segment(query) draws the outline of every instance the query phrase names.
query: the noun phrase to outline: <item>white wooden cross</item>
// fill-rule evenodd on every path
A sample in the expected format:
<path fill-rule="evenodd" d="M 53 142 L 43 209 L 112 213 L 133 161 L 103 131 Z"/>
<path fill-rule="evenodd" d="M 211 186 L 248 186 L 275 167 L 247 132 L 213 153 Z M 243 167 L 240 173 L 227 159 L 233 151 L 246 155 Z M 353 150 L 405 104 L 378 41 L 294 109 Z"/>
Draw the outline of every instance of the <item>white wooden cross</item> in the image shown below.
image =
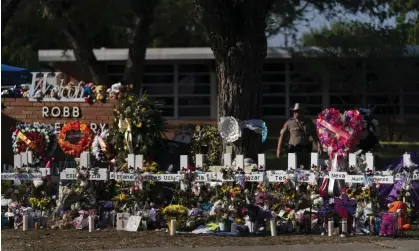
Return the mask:
<path fill-rule="evenodd" d="M 127 161 L 128 165 L 128 169 L 134 168 L 132 169 L 136 170 L 142 170 L 143 168 L 143 155 L 128 154 Z"/>
<path fill-rule="evenodd" d="M 128 220 L 130 216 L 130 214 L 128 213 L 117 213 L 117 217 L 116 230 L 125 230 Z"/>

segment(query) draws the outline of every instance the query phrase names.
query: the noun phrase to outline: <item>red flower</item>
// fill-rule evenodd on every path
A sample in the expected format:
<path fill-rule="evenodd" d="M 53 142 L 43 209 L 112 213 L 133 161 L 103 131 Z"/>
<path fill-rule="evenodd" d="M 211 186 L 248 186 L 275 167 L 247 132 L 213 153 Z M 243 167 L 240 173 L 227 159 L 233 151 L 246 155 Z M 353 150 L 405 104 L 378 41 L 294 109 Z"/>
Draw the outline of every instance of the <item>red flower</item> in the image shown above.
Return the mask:
<path fill-rule="evenodd" d="M 278 182 L 275 186 L 276 189 L 279 189 L 281 186 L 280 182 L 279 184 Z"/>
<path fill-rule="evenodd" d="M 188 168 L 190 171 L 195 171 L 196 170 L 195 165 L 194 167 L 191 163 L 190 165 L 189 163 Z"/>

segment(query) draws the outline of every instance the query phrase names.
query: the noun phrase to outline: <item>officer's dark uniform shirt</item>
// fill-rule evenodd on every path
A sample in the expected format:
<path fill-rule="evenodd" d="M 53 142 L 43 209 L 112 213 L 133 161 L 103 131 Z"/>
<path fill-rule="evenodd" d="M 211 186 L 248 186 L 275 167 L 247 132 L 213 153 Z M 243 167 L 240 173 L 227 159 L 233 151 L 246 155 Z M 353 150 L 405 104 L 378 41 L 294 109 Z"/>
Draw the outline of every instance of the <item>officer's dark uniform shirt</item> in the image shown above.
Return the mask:
<path fill-rule="evenodd" d="M 306 146 L 311 143 L 311 141 L 318 139 L 316 128 L 311 120 L 306 118 L 301 119 L 297 122 L 294 118 L 290 118 L 285 124 L 281 132 L 285 137 L 289 137 L 289 145 L 296 146 Z"/>

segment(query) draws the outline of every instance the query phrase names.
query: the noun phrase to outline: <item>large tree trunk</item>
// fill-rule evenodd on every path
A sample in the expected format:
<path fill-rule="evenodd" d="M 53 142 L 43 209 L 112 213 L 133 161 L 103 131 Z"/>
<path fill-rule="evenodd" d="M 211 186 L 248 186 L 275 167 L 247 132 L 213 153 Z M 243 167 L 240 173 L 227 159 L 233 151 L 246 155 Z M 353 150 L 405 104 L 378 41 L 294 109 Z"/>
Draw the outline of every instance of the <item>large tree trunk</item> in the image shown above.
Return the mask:
<path fill-rule="evenodd" d="M 205 26 L 211 47 L 213 51 L 217 67 L 216 71 L 218 84 L 218 116 L 231 116 L 241 120 L 254 119 L 260 119 L 260 107 L 262 95 L 262 80 L 263 66 L 267 51 L 267 39 L 265 33 L 268 11 L 272 4 L 269 0 L 252 1 L 240 0 L 235 1 L 215 0 L 195 0 L 199 20 Z M 242 154 L 255 159 L 261 145 L 260 135 L 244 129 L 241 139 L 233 143 L 233 151 L 237 154 Z"/>
<path fill-rule="evenodd" d="M 1 27 L 1 28 L 3 32 L 9 20 L 11 19 L 15 12 L 19 4 L 20 0 L 2 0 L 1 9 L 2 14 Z"/>
<path fill-rule="evenodd" d="M 131 4 L 134 15 L 134 26 L 129 44 L 129 48 L 128 57 L 125 68 L 124 78 L 124 82 L 133 85 L 133 91 L 139 93 L 142 82 L 143 77 L 146 53 L 148 42 L 149 41 L 150 25 L 152 24 L 154 17 L 154 11 L 156 6 L 158 2 L 157 0 L 144 0 L 146 1 L 131 0 Z"/>
<path fill-rule="evenodd" d="M 73 17 L 69 16 L 66 10 L 72 6 L 73 2 L 67 2 L 43 0 L 41 2 L 46 12 L 47 17 L 52 21 L 59 23 L 64 34 L 68 41 L 68 46 L 72 49 L 80 69 L 90 77 L 92 82 L 96 85 L 101 85 L 110 86 L 112 83 L 106 70 L 105 66 L 101 66 L 94 55 L 93 46 L 89 40 L 87 31 L 80 25 L 77 22 Z"/>

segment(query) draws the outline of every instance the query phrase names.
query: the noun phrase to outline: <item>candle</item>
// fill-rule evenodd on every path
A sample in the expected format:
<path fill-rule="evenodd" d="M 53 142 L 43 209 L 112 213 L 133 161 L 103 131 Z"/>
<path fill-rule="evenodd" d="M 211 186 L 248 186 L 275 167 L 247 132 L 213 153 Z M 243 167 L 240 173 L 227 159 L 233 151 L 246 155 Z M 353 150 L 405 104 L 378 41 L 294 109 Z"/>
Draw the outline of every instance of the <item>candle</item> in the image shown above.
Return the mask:
<path fill-rule="evenodd" d="M 347 224 L 347 220 L 346 219 L 342 219 L 342 223 L 341 221 L 342 225 L 342 233 L 347 233 L 347 228 L 348 228 Z"/>
<path fill-rule="evenodd" d="M 24 214 L 23 217 L 23 231 L 27 231 L 28 230 L 29 222 L 29 216 L 26 214 Z"/>
<path fill-rule="evenodd" d="M 270 226 L 271 236 L 276 236 L 277 234 L 276 223 L 275 219 L 270 219 Z"/>
<path fill-rule="evenodd" d="M 88 218 L 89 228 L 89 232 L 93 232 L 95 227 L 95 215 L 89 215 Z"/>
<path fill-rule="evenodd" d="M 170 235 L 172 236 L 176 235 L 176 219 L 171 219 L 170 224 Z"/>
<path fill-rule="evenodd" d="M 328 236 L 332 236 L 333 235 L 334 227 L 334 222 L 332 218 L 331 217 L 328 221 Z"/>
<path fill-rule="evenodd" d="M 230 228 L 231 232 L 230 230 L 231 233 L 236 233 L 237 231 L 237 224 L 235 223 L 231 223 L 231 230 Z"/>
<path fill-rule="evenodd" d="M 220 222 L 219 225 L 219 231 L 224 232 L 225 230 L 225 223 L 224 222 Z"/>

